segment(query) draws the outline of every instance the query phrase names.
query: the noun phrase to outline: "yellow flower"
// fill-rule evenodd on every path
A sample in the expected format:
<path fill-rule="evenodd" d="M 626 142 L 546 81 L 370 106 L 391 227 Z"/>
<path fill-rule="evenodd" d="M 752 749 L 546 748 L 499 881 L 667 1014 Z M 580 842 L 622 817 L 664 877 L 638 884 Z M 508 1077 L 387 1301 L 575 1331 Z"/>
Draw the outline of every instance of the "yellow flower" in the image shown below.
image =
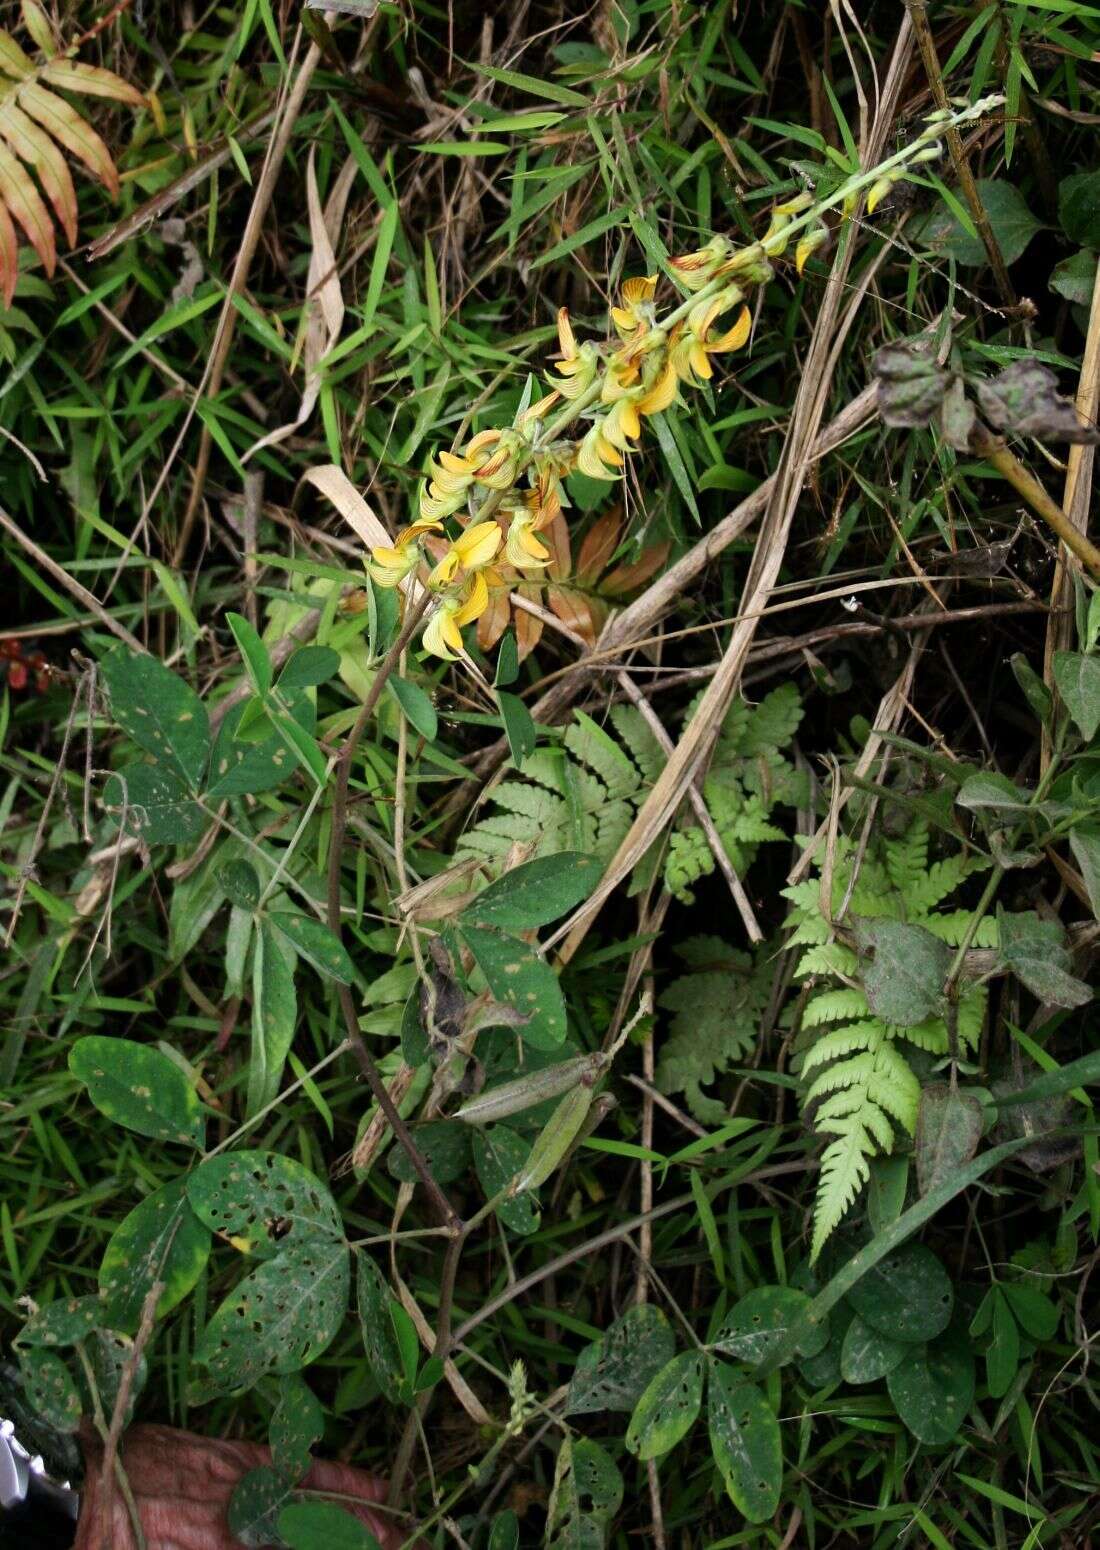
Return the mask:
<path fill-rule="evenodd" d="M 609 416 L 601 416 L 596 418 L 580 444 L 577 457 L 577 470 L 592 478 L 610 480 L 621 470 L 624 460 L 622 455 L 603 433 Z"/>
<path fill-rule="evenodd" d="M 625 337 L 640 329 L 648 328 L 654 321 L 654 311 L 651 304 L 656 289 L 658 274 L 644 277 L 633 277 L 625 281 L 622 287 L 623 307 L 611 307 L 611 317 L 621 335 Z"/>
<path fill-rule="evenodd" d="M 393 548 L 382 546 L 374 547 L 371 552 L 372 559 L 367 563 L 367 570 L 376 583 L 385 588 L 397 587 L 416 570 L 420 562 L 419 538 L 427 531 L 441 531 L 441 523 L 437 521 L 417 521 L 399 532 Z"/>
<path fill-rule="evenodd" d="M 474 572 L 489 564 L 499 549 L 502 537 L 500 528 L 495 521 L 487 521 L 470 526 L 452 543 L 448 551 L 434 568 L 428 579 L 428 586 L 434 590 L 451 584 L 461 567 L 468 572 Z"/>
<path fill-rule="evenodd" d="M 670 351 L 670 358 L 677 377 L 688 384 L 697 385 L 699 380 L 709 380 L 714 374 L 709 358 L 712 354 L 738 349 L 747 341 L 751 327 L 751 315 L 747 307 L 743 307 L 735 324 L 725 333 L 714 339 L 707 338 L 713 319 L 734 304 L 742 293 L 734 287 L 713 300 L 700 304 L 690 313 L 686 329 L 677 329 Z"/>
<path fill-rule="evenodd" d="M 795 256 L 797 274 L 801 275 L 804 269 L 805 264 L 809 257 L 829 240 L 829 232 L 827 227 L 822 225 L 807 232 L 797 244 Z M 870 213 L 870 204 L 867 211 Z"/>
<path fill-rule="evenodd" d="M 518 569 L 549 564 L 551 552 L 534 534 L 534 520 L 530 512 L 523 510 L 515 513 L 512 518 L 505 547 L 505 558 Z"/>
<path fill-rule="evenodd" d="M 633 451 L 631 443 L 640 437 L 642 428 L 636 400 L 639 394 L 632 397 L 618 400 L 604 420 L 603 437 L 613 447 L 624 452 Z"/>
<path fill-rule="evenodd" d="M 637 399 L 637 408 L 640 415 L 647 416 L 661 412 L 669 407 L 675 399 L 678 391 L 678 381 L 676 371 L 670 359 L 666 358 L 655 377 L 641 397 Z"/>
<path fill-rule="evenodd" d="M 806 190 L 790 199 L 772 207 L 770 225 L 762 240 L 766 253 L 770 256 L 780 256 L 786 249 L 789 238 L 785 232 L 795 215 L 800 214 L 813 203 L 813 195 Z"/>
<path fill-rule="evenodd" d="M 725 237 L 717 236 L 702 248 L 690 253 L 670 259 L 670 265 L 683 285 L 691 292 L 701 289 L 713 278 L 718 268 L 728 255 L 730 250 L 729 242 Z"/>
<path fill-rule="evenodd" d="M 479 573 L 470 578 L 463 595 L 443 598 L 429 619 L 424 632 L 423 641 L 426 650 L 446 660 L 453 660 L 464 650 L 460 631 L 462 627 L 478 618 L 487 609 L 489 602 L 488 585 L 484 575 Z"/>
<path fill-rule="evenodd" d="M 563 307 L 558 312 L 558 335 L 560 348 L 563 359 L 556 363 L 556 369 L 565 380 L 556 385 L 558 392 L 567 399 L 572 400 L 585 392 L 594 380 L 599 363 L 598 352 L 594 344 L 588 341 L 578 346 L 569 318 L 567 309 Z"/>

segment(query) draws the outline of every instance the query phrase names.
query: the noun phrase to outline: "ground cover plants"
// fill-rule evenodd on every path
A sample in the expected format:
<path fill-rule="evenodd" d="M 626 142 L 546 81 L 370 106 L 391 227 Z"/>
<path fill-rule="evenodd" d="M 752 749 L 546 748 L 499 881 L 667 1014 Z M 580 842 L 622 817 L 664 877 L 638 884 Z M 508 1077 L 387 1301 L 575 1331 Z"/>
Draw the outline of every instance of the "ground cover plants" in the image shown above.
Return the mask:
<path fill-rule="evenodd" d="M 1100 1216 L 1093 973 L 1100 923 L 1100 554 L 1089 535 L 1100 371 L 1100 178 L 1095 151 L 1100 13 L 1074 0 L 892 6 L 635 3 L 469 7 L 345 0 L 103 6 L 25 0 L 0 6 L 0 529 L 9 610 L 0 623 L 4 1037 L 0 1047 L 0 1414 L 34 1412 L 46 1456 L 71 1469 L 82 1425 L 113 1450 L 131 1416 L 271 1445 L 271 1461 L 240 1479 L 228 1525 L 240 1545 L 371 1545 L 340 1503 L 301 1486 L 315 1455 L 386 1475 L 395 1541 L 492 1550 L 707 1546 L 1087 1546 L 1097 1531 L 1095 1272 Z"/>

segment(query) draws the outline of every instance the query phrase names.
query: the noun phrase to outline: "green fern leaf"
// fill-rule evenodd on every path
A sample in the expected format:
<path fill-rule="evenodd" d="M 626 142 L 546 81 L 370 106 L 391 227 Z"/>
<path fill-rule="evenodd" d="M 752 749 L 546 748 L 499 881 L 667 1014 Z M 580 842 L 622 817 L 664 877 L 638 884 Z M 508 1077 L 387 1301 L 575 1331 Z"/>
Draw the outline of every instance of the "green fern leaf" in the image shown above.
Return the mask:
<path fill-rule="evenodd" d="M 875 1144 L 864 1126 L 856 1121 L 847 1127 L 826 1148 L 822 1156 L 816 1200 L 811 1262 L 816 1261 L 827 1239 L 839 1224 L 846 1212 L 867 1183 L 869 1176 L 869 1160 L 876 1152 Z"/>
<path fill-rule="evenodd" d="M 669 1095 L 682 1093 L 691 1112 L 704 1124 L 718 1124 L 726 1114 L 724 1105 L 703 1091 L 749 1052 L 757 1037 L 770 990 L 773 969 L 765 952 L 755 961 L 747 954 L 734 951 L 715 937 L 702 937 L 676 948 L 690 970 L 672 983 L 660 997 L 660 1008 L 673 1013 L 668 1035 L 661 1047 L 656 1073 L 657 1089 Z"/>
<path fill-rule="evenodd" d="M 823 1023 L 834 1022 L 851 1017 L 867 1017 L 869 1010 L 865 994 L 859 989 L 846 987 L 838 989 L 824 991 L 811 998 L 803 1012 L 802 1023 L 804 1028 L 816 1027 Z"/>

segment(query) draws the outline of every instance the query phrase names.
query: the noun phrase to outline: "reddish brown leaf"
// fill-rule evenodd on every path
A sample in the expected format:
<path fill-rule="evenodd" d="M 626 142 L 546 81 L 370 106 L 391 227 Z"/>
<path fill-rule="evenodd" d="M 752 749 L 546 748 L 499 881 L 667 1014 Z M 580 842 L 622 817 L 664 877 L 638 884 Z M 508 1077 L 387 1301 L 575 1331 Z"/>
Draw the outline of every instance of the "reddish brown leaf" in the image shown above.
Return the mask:
<path fill-rule="evenodd" d="M 591 585 L 609 563 L 621 539 L 623 523 L 623 509 L 617 504 L 597 518 L 584 537 L 578 555 L 575 575 L 578 582 Z"/>
<path fill-rule="evenodd" d="M 615 597 L 629 592 L 641 586 L 662 568 L 666 562 L 670 549 L 668 541 L 645 548 L 636 561 L 615 568 L 600 582 L 600 593 Z"/>
<path fill-rule="evenodd" d="M 0 104 L 0 134 L 17 156 L 36 170 L 40 181 L 54 209 L 70 245 L 75 245 L 77 232 L 77 198 L 68 166 L 54 141 L 13 100 Z"/>
<path fill-rule="evenodd" d="M 488 651 L 496 645 L 507 627 L 511 612 L 511 606 L 507 588 L 494 588 L 490 590 L 488 608 L 477 620 L 477 639 L 479 647 L 484 651 Z"/>
<path fill-rule="evenodd" d="M 120 77 L 109 70 L 67 59 L 54 59 L 41 72 L 42 78 L 51 84 L 77 93 L 102 97 L 139 107 L 144 106 L 146 100 L 143 94 Z"/>
<path fill-rule="evenodd" d="M 18 89 L 17 98 L 19 105 L 61 145 L 86 166 L 104 185 L 113 196 L 117 196 L 119 189 L 118 175 L 109 151 L 102 139 L 68 102 L 35 82 L 27 82 Z"/>
<path fill-rule="evenodd" d="M 555 584 L 548 587 L 546 598 L 549 608 L 564 624 L 578 635 L 590 646 L 595 644 L 596 633 L 589 601 L 584 595 L 570 588 Z"/>
<path fill-rule="evenodd" d="M 551 580 L 560 580 L 569 575 L 571 566 L 571 554 L 569 532 L 563 515 L 560 511 L 540 535 L 551 552 L 551 558 L 546 572 Z"/>
<path fill-rule="evenodd" d="M 5 308 L 10 307 L 13 299 L 18 274 L 17 235 L 10 215 L 5 204 L 0 199 L 0 284 Z"/>
<path fill-rule="evenodd" d="M 53 222 L 30 175 L 4 144 L 0 143 L 0 194 L 12 215 L 22 228 L 42 262 L 47 274 L 52 276 L 56 262 L 56 251 Z"/>
<path fill-rule="evenodd" d="M 529 613 L 524 609 L 516 608 L 513 613 L 519 659 L 521 663 L 538 644 L 543 632 L 544 626 L 542 619 Z M 521 584 L 516 590 L 523 596 L 535 602 L 539 601 L 541 588 L 528 584 Z"/>

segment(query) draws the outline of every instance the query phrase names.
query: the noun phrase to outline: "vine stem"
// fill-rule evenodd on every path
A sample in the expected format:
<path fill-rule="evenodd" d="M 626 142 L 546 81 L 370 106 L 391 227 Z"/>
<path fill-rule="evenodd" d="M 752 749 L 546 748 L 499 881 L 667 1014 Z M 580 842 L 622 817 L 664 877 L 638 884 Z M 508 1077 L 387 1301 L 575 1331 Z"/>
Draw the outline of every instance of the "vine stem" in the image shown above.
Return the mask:
<path fill-rule="evenodd" d="M 350 770 L 355 753 L 387 683 L 428 608 L 432 596 L 426 591 L 417 603 L 409 605 L 402 628 L 383 659 L 338 758 L 335 769 L 336 780 L 332 807 L 327 876 L 327 922 L 338 941 L 341 936 L 341 874 L 344 842 L 346 837 Z M 346 1036 L 376 1100 L 443 1222 L 453 1230 L 461 1227 L 460 1219 L 431 1173 L 393 1101 L 361 1033 L 351 988 L 341 984 L 338 989 Z"/>

